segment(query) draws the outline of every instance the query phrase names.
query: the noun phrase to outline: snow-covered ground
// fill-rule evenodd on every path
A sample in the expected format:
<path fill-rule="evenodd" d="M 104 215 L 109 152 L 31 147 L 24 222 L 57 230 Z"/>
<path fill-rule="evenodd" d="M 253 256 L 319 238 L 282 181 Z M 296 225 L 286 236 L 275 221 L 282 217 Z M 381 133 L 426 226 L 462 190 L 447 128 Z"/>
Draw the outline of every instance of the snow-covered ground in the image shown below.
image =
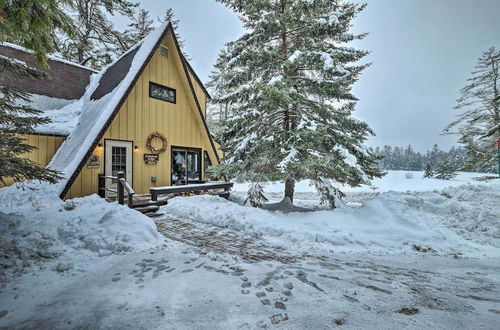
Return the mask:
<path fill-rule="evenodd" d="M 463 255 L 473 257 L 500 257 L 500 185 L 471 185 L 425 193 L 411 192 L 404 193 L 392 192 L 383 193 L 358 208 L 345 207 L 332 211 L 319 211 L 308 213 L 295 213 L 289 214 L 275 213 L 236 204 L 214 196 L 199 196 L 188 198 L 175 198 L 163 209 L 165 213 L 179 219 L 188 219 L 194 222 L 210 224 L 266 239 L 273 244 L 301 252 L 313 249 L 332 253 L 343 252 L 382 254 L 419 254 L 418 247 L 432 248 L 438 255 Z"/>
<path fill-rule="evenodd" d="M 423 172 L 419 171 L 388 171 L 384 177 L 375 179 L 371 182 L 371 185 L 363 185 L 359 187 L 340 187 L 343 192 L 376 192 L 397 191 L 401 192 L 408 191 L 429 191 L 462 185 L 468 183 L 475 183 L 477 178 L 496 176 L 493 174 L 462 172 L 458 172 L 457 176 L 450 180 L 442 180 L 434 178 L 423 178 Z M 305 180 L 296 183 L 295 191 L 299 193 L 308 193 L 315 192 L 314 187 L 309 184 L 309 181 Z M 284 184 L 279 182 L 273 182 L 265 186 L 265 193 L 278 193 L 282 194 L 284 189 Z M 234 191 L 246 193 L 250 184 L 246 183 L 235 182 Z M 406 178 L 408 173 L 411 178 Z"/>
<path fill-rule="evenodd" d="M 453 181 L 421 180 L 418 172 L 413 179 L 405 179 L 405 172 L 391 172 L 386 178 L 373 182 L 381 193 L 375 195 L 372 188 L 357 188 L 348 194 L 372 194 L 361 204 L 332 211 L 321 209 L 308 213 L 280 214 L 253 208 L 210 196 L 176 198 L 163 208 L 164 216 L 156 219 L 157 230 L 152 220 L 125 207 L 106 203 L 94 196 L 67 202 L 57 201 L 54 197 L 28 191 L 20 192 L 12 188 L 0 189 L 0 248 L 2 268 L 0 272 L 0 328 L 59 329 L 75 328 L 96 329 L 146 328 L 151 329 L 245 329 L 266 328 L 289 329 L 369 328 L 374 329 L 428 328 L 447 329 L 498 329 L 500 314 L 500 180 L 474 181 L 475 174 L 462 174 Z M 297 188 L 313 206 L 315 198 L 311 190 L 300 190 L 301 182 Z M 279 184 L 269 185 L 271 198 L 279 198 Z M 244 195 L 238 183 L 236 197 Z"/>

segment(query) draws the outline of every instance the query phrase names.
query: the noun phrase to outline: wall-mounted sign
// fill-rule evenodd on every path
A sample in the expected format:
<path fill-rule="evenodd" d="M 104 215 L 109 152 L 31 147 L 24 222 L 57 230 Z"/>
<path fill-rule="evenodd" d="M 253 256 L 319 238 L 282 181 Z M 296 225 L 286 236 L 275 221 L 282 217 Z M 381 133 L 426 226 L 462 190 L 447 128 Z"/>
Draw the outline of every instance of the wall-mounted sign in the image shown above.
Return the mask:
<path fill-rule="evenodd" d="M 159 155 L 157 154 L 144 154 L 144 161 L 146 165 L 155 165 L 157 164 L 159 159 Z"/>
<path fill-rule="evenodd" d="M 87 168 L 100 168 L 100 158 L 98 155 L 94 155 L 94 154 L 90 156 L 87 162 Z"/>

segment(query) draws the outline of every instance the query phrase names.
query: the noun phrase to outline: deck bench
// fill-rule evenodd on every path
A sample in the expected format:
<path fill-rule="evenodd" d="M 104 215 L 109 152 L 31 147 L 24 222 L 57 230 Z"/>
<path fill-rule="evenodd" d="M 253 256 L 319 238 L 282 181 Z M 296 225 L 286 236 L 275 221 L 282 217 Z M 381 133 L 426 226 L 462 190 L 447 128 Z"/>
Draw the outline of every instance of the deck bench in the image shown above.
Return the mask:
<path fill-rule="evenodd" d="M 186 185 L 174 186 L 154 187 L 150 188 L 151 200 L 153 201 L 157 201 L 159 195 L 172 194 L 178 193 L 197 192 L 213 190 L 218 189 L 223 189 L 226 191 L 233 187 L 233 183 L 229 182 L 217 181 L 212 181 L 214 182 L 209 182 L 201 184 L 190 184 Z"/>

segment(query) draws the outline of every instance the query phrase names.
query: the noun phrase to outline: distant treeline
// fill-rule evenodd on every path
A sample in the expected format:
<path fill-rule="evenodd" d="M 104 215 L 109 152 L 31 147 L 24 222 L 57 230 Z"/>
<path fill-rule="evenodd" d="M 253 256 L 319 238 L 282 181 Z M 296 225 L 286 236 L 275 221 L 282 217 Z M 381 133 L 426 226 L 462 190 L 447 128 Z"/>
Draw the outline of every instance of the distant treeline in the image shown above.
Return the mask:
<path fill-rule="evenodd" d="M 378 155 L 383 157 L 379 163 L 381 169 L 386 170 L 399 170 L 420 171 L 424 171 L 429 162 L 434 170 L 442 160 L 449 160 L 453 165 L 457 171 L 463 170 L 464 171 L 489 173 L 494 171 L 494 168 L 479 168 L 465 169 L 468 160 L 467 156 L 466 149 L 462 147 L 453 147 L 448 151 L 443 151 L 436 145 L 433 146 L 432 150 L 422 153 L 415 151 L 411 145 L 404 147 L 392 147 L 387 145 L 382 148 L 378 147 L 372 150 Z"/>

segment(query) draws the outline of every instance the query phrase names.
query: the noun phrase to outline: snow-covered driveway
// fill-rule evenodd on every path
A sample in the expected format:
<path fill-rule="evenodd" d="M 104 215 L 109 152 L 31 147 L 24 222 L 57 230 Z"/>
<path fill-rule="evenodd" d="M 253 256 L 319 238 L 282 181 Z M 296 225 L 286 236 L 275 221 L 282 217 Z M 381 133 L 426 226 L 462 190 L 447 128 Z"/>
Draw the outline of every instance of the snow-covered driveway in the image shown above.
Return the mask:
<path fill-rule="evenodd" d="M 194 329 L 243 329 L 266 328 L 299 329 L 323 329 L 341 326 L 345 328 L 390 328 L 495 329 L 500 319 L 500 259 L 461 259 L 424 255 L 420 257 L 388 256 L 384 257 L 353 254 L 339 254 L 327 255 L 313 251 L 293 256 L 283 250 L 274 248 L 254 238 L 239 236 L 237 232 L 229 230 L 221 231 L 207 225 L 200 226 L 188 221 L 166 218 L 158 221 L 160 231 L 173 240 L 162 247 L 139 253 L 129 253 L 95 259 L 71 272 L 61 273 L 45 270 L 39 272 L 34 276 L 25 276 L 7 285 L 1 292 L 0 310 L 3 316 L 0 320 L 1 328 L 61 329 L 65 328 L 112 329 L 137 328 Z"/>

